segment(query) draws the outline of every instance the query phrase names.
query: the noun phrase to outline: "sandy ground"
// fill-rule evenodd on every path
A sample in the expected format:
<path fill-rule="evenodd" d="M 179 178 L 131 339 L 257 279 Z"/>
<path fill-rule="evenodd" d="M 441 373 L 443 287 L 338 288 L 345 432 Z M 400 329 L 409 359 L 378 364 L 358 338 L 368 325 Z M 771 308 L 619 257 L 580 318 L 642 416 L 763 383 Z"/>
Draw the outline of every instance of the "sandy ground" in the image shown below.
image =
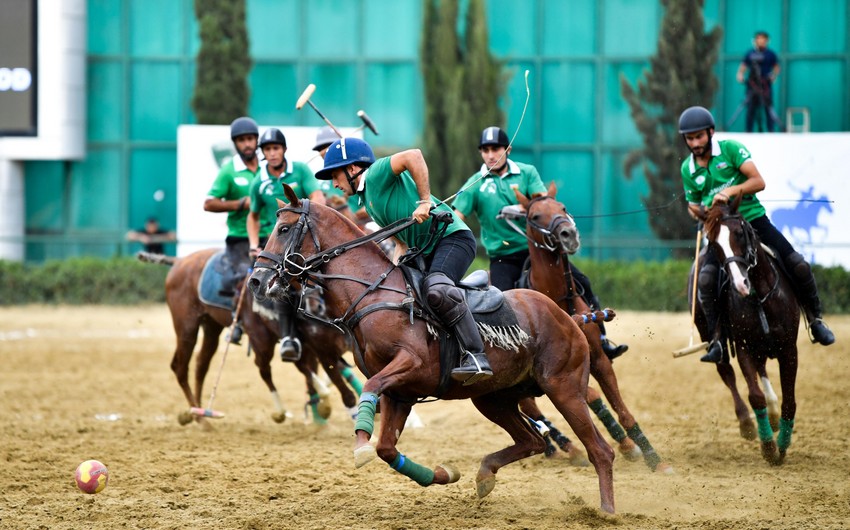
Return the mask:
<path fill-rule="evenodd" d="M 670 351 L 688 344 L 689 320 L 684 314 L 622 312 L 610 328 L 611 337 L 630 344 L 632 349 L 615 363 L 624 394 L 649 439 L 677 471 L 671 476 L 653 474 L 642 462 L 615 461 L 616 516 L 601 515 L 596 477 L 591 468 L 573 468 L 563 459 L 529 458 L 500 470 L 496 489 L 482 501 L 475 496 L 474 478 L 481 456 L 509 445 L 508 435 L 479 415 L 469 402 L 436 402 L 415 407 L 426 426 L 404 432 L 399 449 L 422 464 L 453 463 L 464 475 L 457 484 L 422 488 L 376 461 L 354 470 L 352 455 L 352 424 L 334 393 L 335 412 L 324 427 L 304 422 L 304 384 L 292 367 L 276 360 L 273 372 L 292 416 L 284 425 L 271 422 L 272 402 L 243 346 L 230 349 L 214 406 L 228 414 L 207 431 L 195 424 L 182 428 L 175 419 L 187 407 L 169 368 L 174 339 L 166 306 L 136 308 L 64 307 L 0 308 L 0 411 L 2 470 L 0 477 L 0 528 L 157 528 L 318 529 L 335 528 L 416 529 L 425 528 L 536 529 L 616 527 L 634 529 L 799 529 L 850 528 L 850 391 L 844 378 L 850 371 L 850 315 L 828 318 L 840 341 L 828 349 L 801 342 L 797 419 L 793 442 L 784 466 L 772 467 L 762 460 L 757 443 L 740 438 L 728 392 L 712 369 L 693 356 L 674 360 Z M 95 496 L 79 492 L 72 481 L 76 465 L 86 459 L 100 459 L 110 470 L 109 487 Z M 218 353 L 205 392 L 205 403 L 221 358 Z M 768 369 L 779 392 L 777 368 L 773 363 Z M 554 408 L 546 401 L 543 410 L 555 418 Z"/>

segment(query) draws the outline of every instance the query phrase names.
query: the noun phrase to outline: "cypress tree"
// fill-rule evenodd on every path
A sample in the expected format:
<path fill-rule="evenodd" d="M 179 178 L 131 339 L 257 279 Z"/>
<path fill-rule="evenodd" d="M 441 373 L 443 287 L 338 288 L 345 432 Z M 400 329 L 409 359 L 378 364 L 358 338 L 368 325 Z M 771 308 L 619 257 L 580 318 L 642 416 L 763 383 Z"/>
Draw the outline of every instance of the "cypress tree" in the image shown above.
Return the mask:
<path fill-rule="evenodd" d="M 704 30 L 704 0 L 660 0 L 665 9 L 656 54 L 650 58 L 650 67 L 634 89 L 622 74 L 620 81 L 622 94 L 629 105 L 632 117 L 643 140 L 643 147 L 629 153 L 624 162 L 625 174 L 630 175 L 633 169 L 640 165 L 649 185 L 649 195 L 640 198 L 650 212 L 650 227 L 661 240 L 689 239 L 693 232 L 694 221 L 688 216 L 685 200 L 679 200 L 665 208 L 660 208 L 681 195 L 683 191 L 680 170 L 681 162 L 689 153 L 678 132 L 678 118 L 683 109 L 695 105 L 711 108 L 718 86 L 715 70 L 722 31 L 718 26 L 706 34 Z"/>
<path fill-rule="evenodd" d="M 227 124 L 237 117 L 247 115 L 249 92 L 247 80 L 252 64 L 249 54 L 249 47 L 246 24 L 245 0 L 195 0 L 194 4 L 196 17 L 199 23 L 201 44 L 197 57 L 196 82 L 192 105 L 198 124 Z"/>

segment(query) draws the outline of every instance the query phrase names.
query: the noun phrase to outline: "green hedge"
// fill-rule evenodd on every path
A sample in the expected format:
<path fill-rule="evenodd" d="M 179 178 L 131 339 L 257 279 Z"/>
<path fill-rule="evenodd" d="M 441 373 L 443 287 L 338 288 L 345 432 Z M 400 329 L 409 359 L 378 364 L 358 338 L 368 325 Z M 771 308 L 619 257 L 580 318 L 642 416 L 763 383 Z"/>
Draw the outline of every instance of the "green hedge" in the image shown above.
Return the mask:
<path fill-rule="evenodd" d="M 74 258 L 61 261 L 49 261 L 42 265 L 28 265 L 0 260 L 0 305 L 60 303 L 65 304 L 100 304 L 119 305 L 164 302 L 164 281 L 169 268 L 165 266 L 140 262 L 133 257 L 108 259 L 90 258 Z M 604 305 L 619 309 L 665 311 L 687 311 L 686 279 L 690 266 L 690 260 L 658 262 L 639 262 L 597 261 L 577 259 L 575 264 L 591 279 L 595 291 Z M 827 268 L 814 266 L 826 313 L 850 313 L 850 273 L 839 266 Z M 478 258 L 469 270 L 489 267 L 486 259 Z"/>

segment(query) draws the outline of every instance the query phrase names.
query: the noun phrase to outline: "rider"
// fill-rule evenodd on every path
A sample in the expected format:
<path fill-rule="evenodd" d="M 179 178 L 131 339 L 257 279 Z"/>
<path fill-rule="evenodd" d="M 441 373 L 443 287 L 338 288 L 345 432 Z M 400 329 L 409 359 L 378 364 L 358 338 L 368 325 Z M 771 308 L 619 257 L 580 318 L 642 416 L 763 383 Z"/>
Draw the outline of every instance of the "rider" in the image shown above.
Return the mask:
<path fill-rule="evenodd" d="M 452 328 L 464 351 L 460 366 L 452 370 L 452 377 L 468 384 L 490 377 L 492 373 L 477 326 L 465 301 L 463 293 L 456 285 L 473 261 L 476 250 L 476 240 L 464 222 L 452 214 L 451 208 L 443 203 L 436 206 L 437 199 L 430 194 L 429 170 L 420 150 L 414 149 L 403 151 L 376 161 L 372 150 L 366 141 L 355 138 L 344 138 L 333 143 L 324 157 L 324 168 L 316 174 L 320 180 L 332 179 L 335 187 L 349 196 L 356 194 L 370 216 L 382 227 L 397 221 L 411 216 L 417 223 L 395 235 L 409 249 L 427 243 L 432 222 L 429 218 L 434 207 L 436 212 L 448 212 L 452 219 L 441 238 L 423 250 L 427 271 L 423 285 L 429 305 L 448 327 Z"/>
<path fill-rule="evenodd" d="M 692 154 L 682 162 L 681 173 L 690 215 L 696 219 L 699 210 L 719 204 L 728 204 L 735 195 L 743 195 L 739 212 L 753 227 L 762 241 L 776 251 L 791 276 L 797 297 L 804 309 L 814 342 L 830 346 L 835 340 L 834 335 L 822 319 L 822 309 L 815 280 L 810 266 L 779 231 L 772 225 L 755 194 L 765 188 L 765 183 L 747 149 L 739 142 L 732 140 L 717 140 L 713 137 L 715 122 L 711 113 L 703 107 L 694 106 L 685 110 L 679 117 L 679 131 Z M 717 277 L 719 261 L 709 249 L 698 274 L 699 299 L 712 337 L 708 352 L 700 361 L 718 363 L 722 361 L 724 340 L 720 338 Z"/>
<path fill-rule="evenodd" d="M 505 220 L 498 220 L 497 216 L 505 206 L 519 205 L 513 189 L 531 198 L 545 195 L 546 189 L 536 168 L 532 165 L 516 162 L 508 158 L 511 151 L 507 134 L 498 127 L 493 126 L 483 129 L 479 144 L 479 151 L 483 161 L 481 169 L 469 178 L 452 206 L 462 220 L 474 213 L 478 218 L 481 228 L 481 238 L 490 260 L 490 277 L 492 285 L 503 291 L 514 288 L 521 275 L 524 264 L 529 256 L 527 238 L 512 229 Z M 570 272 L 583 289 L 584 297 L 592 307 L 602 309 L 598 298 L 593 294 L 589 278 L 570 262 Z M 614 345 L 606 336 L 604 326 L 599 322 L 603 351 L 611 360 L 623 354 L 628 348 L 626 344 Z M 518 225 L 524 228 L 524 221 L 518 220 Z"/>
<path fill-rule="evenodd" d="M 250 210 L 246 225 L 251 254 L 254 258 L 262 248 L 276 223 L 276 213 L 278 209 L 277 199 L 288 202 L 282 184 L 287 183 L 300 198 L 307 198 L 319 204 L 324 204 L 324 196 L 319 188 L 319 184 L 305 163 L 287 161 L 285 154 L 287 149 L 285 135 L 278 128 L 269 128 L 260 136 L 259 145 L 265 158 L 260 167 L 260 171 L 250 188 Z M 285 361 L 299 361 L 301 354 L 301 341 L 296 335 L 294 313 L 295 308 L 288 299 L 277 304 L 281 341 L 281 358 Z"/>
<path fill-rule="evenodd" d="M 259 171 L 259 163 L 256 152 L 259 133 L 257 123 L 249 117 L 239 117 L 230 124 L 231 137 L 238 156 L 234 156 L 222 166 L 212 186 L 204 203 L 204 210 L 211 212 L 228 212 L 227 220 L 228 234 L 225 240 L 225 255 L 222 261 L 226 271 L 223 275 L 221 295 L 234 297 L 236 284 L 245 276 L 250 265 L 249 244 L 246 229 L 246 218 L 251 204 L 248 196 L 250 185 Z M 231 343 L 239 344 L 242 333 L 241 323 L 237 322 L 229 339 Z"/>
<path fill-rule="evenodd" d="M 330 126 L 324 126 L 318 129 L 315 146 L 312 148 L 323 158 L 331 144 L 340 137 Z M 364 208 L 360 207 L 357 195 L 355 194 L 348 198 L 348 207 L 359 222 L 365 222 L 370 219 Z M 332 180 L 319 180 L 319 185 L 327 200 L 334 196 L 345 197 L 345 195 L 342 191 L 335 188 Z"/>

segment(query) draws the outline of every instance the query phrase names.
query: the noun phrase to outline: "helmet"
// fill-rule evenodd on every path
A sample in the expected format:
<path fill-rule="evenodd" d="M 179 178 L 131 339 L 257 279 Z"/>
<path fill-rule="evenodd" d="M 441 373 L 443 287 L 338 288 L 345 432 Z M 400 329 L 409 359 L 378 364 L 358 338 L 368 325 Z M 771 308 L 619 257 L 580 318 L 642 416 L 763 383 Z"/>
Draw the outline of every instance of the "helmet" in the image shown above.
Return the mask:
<path fill-rule="evenodd" d="M 713 116 L 706 108 L 699 106 L 692 106 L 681 113 L 679 120 L 679 133 L 682 134 L 695 132 L 711 128 L 715 128 L 715 122 Z"/>
<path fill-rule="evenodd" d="M 479 145 L 479 148 L 489 145 L 493 145 L 505 147 L 509 147 L 509 141 L 506 133 L 499 127 L 492 126 L 486 128 L 482 131 L 481 138 Z"/>
<path fill-rule="evenodd" d="M 317 134 L 315 146 L 313 148 L 314 151 L 321 151 L 322 149 L 327 147 L 336 140 L 340 138 L 338 134 L 329 126 L 325 126 L 320 128 Z"/>
<path fill-rule="evenodd" d="M 335 141 L 331 144 L 326 153 L 324 159 L 324 165 L 323 169 L 317 172 L 315 177 L 320 180 L 330 180 L 332 170 L 352 164 L 357 163 L 368 166 L 375 162 L 375 158 L 372 150 L 368 143 L 358 138 L 343 138 Z"/>
<path fill-rule="evenodd" d="M 259 140 L 258 146 L 262 148 L 267 145 L 274 144 L 278 144 L 285 148 L 286 146 L 286 140 L 284 135 L 279 129 L 275 128 L 270 128 L 265 130 Z"/>
<path fill-rule="evenodd" d="M 250 134 L 257 136 L 259 135 L 258 127 L 255 121 L 248 117 L 241 117 L 236 119 L 232 122 L 230 127 L 231 131 L 231 139 L 234 139 L 239 136 Z"/>

